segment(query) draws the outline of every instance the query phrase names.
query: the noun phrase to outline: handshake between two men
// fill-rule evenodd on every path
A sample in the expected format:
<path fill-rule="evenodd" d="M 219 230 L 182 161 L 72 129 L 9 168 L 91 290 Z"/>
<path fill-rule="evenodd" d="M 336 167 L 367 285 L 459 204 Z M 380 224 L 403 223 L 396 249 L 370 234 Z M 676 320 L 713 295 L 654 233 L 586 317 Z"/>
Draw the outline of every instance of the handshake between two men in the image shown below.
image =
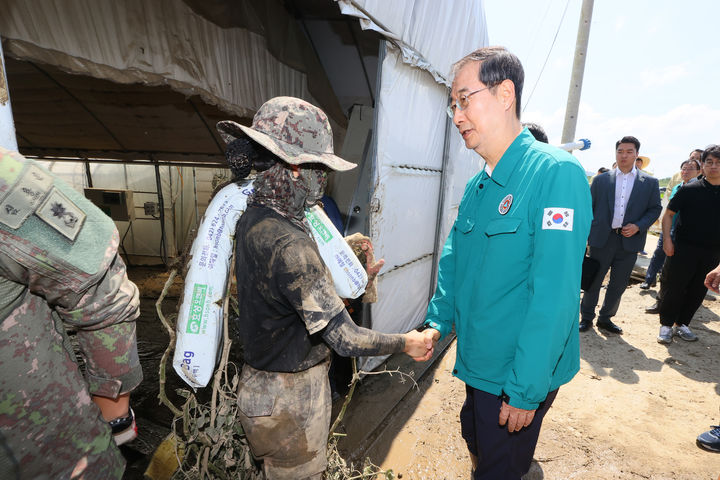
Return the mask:
<path fill-rule="evenodd" d="M 433 356 L 435 345 L 440 337 L 440 333 L 437 329 L 428 328 L 422 331 L 414 330 L 405 334 L 405 347 L 403 351 L 416 361 L 427 361 Z"/>

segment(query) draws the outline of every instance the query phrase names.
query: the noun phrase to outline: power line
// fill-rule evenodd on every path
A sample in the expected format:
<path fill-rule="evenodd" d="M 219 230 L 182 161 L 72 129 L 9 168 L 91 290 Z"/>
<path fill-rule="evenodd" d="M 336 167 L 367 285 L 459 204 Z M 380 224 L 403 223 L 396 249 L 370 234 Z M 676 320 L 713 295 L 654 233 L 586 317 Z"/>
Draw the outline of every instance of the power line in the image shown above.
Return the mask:
<path fill-rule="evenodd" d="M 540 31 L 543 30 L 546 19 L 550 9 L 552 8 L 553 1 L 549 1 L 542 17 L 536 28 L 532 39 L 530 43 L 529 50 L 528 54 L 527 54 L 526 58 L 531 58 L 534 51 L 538 44 L 537 42 Z"/>
<path fill-rule="evenodd" d="M 524 112 L 530 102 L 536 88 L 543 73 L 550 56 L 555 44 L 566 14 L 570 1 L 568 0 L 565 7 L 559 24 L 549 50 L 542 67 L 531 92 L 526 101 L 524 106 L 522 110 Z"/>

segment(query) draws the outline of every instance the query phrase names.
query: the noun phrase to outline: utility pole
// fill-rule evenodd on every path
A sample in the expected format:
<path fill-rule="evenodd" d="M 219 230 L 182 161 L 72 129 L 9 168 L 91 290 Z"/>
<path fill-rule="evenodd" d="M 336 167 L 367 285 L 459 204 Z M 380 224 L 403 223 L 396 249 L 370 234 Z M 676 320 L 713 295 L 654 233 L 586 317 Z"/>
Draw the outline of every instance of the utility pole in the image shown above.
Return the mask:
<path fill-rule="evenodd" d="M 2 48 L 2 43 L 0 39 L 0 146 L 10 150 L 17 151 L 17 144 L 13 118 L 9 96 L 9 91 L 7 83 L 7 78 Z"/>
<path fill-rule="evenodd" d="M 561 139 L 561 143 L 565 144 L 573 141 L 575 133 L 584 72 L 590 29 L 594 0 L 583 0 L 578 30 L 574 60 L 571 79 L 568 96 L 564 125 Z"/>

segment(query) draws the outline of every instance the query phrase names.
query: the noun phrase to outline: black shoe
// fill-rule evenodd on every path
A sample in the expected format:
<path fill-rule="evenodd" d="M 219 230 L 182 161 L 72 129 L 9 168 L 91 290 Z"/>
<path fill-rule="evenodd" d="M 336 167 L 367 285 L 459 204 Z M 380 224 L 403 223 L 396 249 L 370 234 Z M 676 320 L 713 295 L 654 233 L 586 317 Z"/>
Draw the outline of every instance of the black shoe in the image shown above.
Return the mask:
<path fill-rule="evenodd" d="M 579 330 L 580 332 L 584 332 L 588 330 L 592 327 L 592 321 L 590 320 L 581 320 L 579 324 Z"/>
<path fill-rule="evenodd" d="M 609 320 L 602 322 L 597 322 L 597 327 L 608 332 L 618 334 L 622 334 L 623 332 L 622 328 L 618 326 Z"/>
<path fill-rule="evenodd" d="M 656 301 L 656 303 L 649 307 L 645 308 L 645 313 L 652 314 L 658 314 L 659 312 L 659 305 Z"/>

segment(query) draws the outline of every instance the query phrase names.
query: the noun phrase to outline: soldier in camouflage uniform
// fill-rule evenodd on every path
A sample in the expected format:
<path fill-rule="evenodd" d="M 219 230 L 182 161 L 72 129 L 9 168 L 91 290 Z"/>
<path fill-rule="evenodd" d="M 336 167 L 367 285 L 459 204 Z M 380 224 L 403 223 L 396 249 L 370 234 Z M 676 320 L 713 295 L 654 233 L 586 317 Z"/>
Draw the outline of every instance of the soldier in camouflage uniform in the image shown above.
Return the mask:
<path fill-rule="evenodd" d="M 137 287 L 128 280 L 124 263 L 118 254 L 119 237 L 113 221 L 80 194 L 34 162 L 0 147 L 0 350 L 0 474 L 1 479 L 53 479 L 57 478 L 120 479 L 124 470 L 124 460 L 115 444 L 108 421 L 128 413 L 128 394 L 143 380 L 137 352 L 134 320 L 140 312 Z M 81 374 L 65 332 L 66 328 L 74 330 L 85 367 L 85 376 Z"/>
<path fill-rule="evenodd" d="M 238 223 L 236 233 L 236 269 L 239 310 L 239 334 L 245 360 L 238 390 L 239 417 L 255 458 L 262 459 L 264 472 L 269 480 L 291 480 L 320 479 L 327 463 L 326 454 L 331 408 L 328 372 L 330 348 L 344 356 L 381 355 L 404 351 L 417 360 L 427 360 L 432 353 L 432 342 L 425 343 L 422 333 L 414 331 L 404 334 L 384 334 L 356 326 L 335 291 L 328 268 L 323 262 L 304 219 L 304 209 L 316 204 L 323 194 L 329 169 L 344 171 L 356 166 L 334 155 L 331 130 L 326 116 L 321 110 L 302 100 L 288 97 L 276 97 L 262 105 L 249 128 L 230 122 L 220 122 L 217 127 L 227 143 L 253 141 L 260 156 L 271 157 L 273 165 L 257 176 L 247 209 Z"/>

